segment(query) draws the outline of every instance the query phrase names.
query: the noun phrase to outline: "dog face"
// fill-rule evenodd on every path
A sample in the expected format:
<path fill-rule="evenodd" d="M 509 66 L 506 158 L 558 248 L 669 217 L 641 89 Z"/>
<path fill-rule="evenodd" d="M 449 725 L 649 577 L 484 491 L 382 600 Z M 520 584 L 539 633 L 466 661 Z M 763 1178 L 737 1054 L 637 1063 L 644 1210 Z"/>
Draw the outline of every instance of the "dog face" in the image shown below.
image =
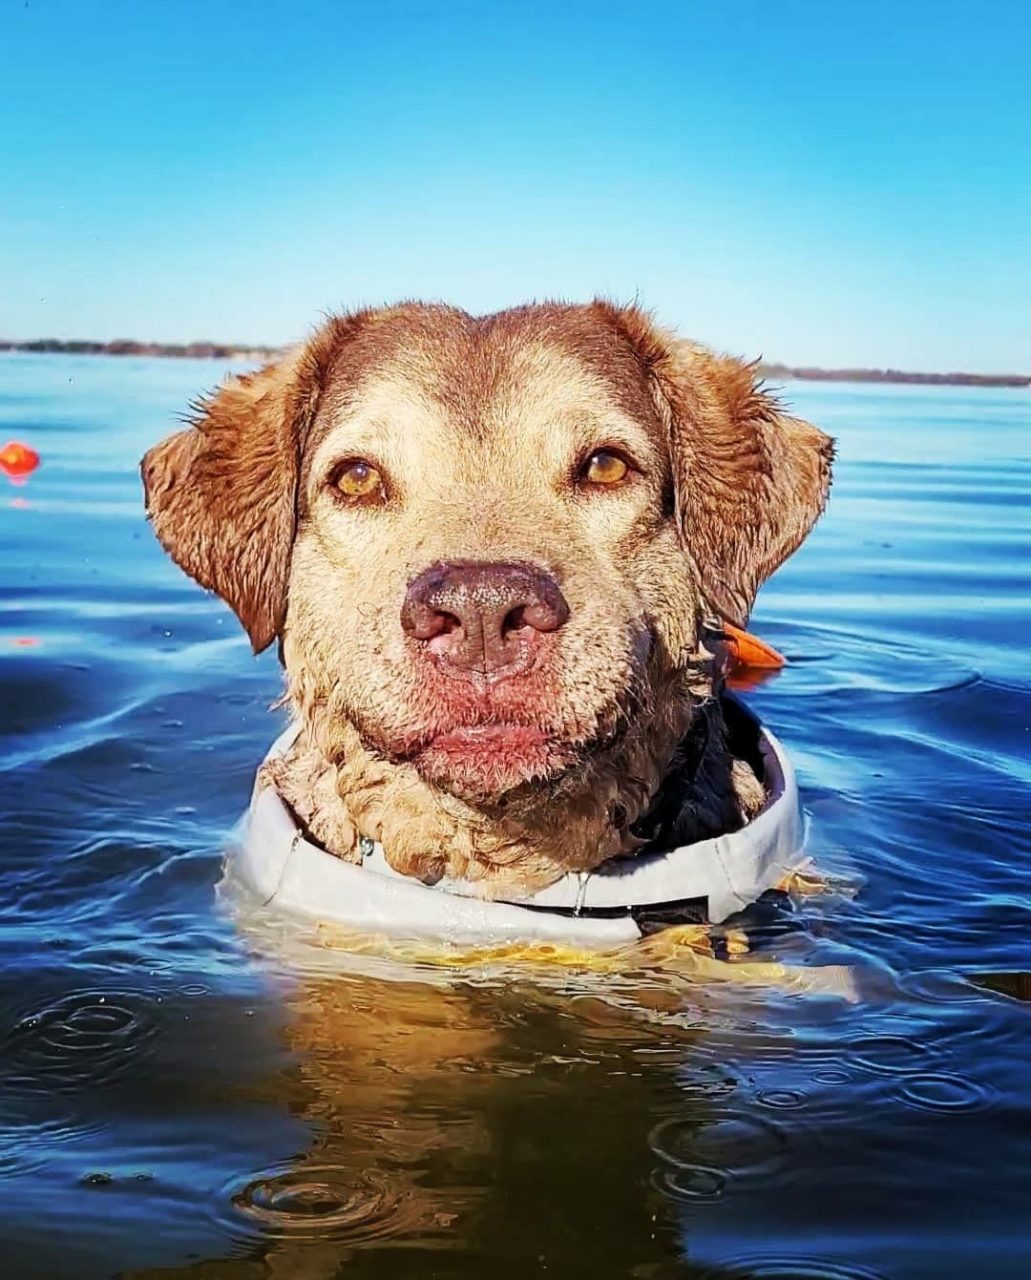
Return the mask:
<path fill-rule="evenodd" d="M 803 538 L 824 504 L 829 478 L 830 442 L 814 428 L 788 417 L 755 384 L 749 367 L 669 337 L 636 310 L 599 304 L 530 306 L 479 319 L 445 306 L 406 305 L 330 320 L 303 348 L 255 375 L 236 379 L 199 407 L 195 425 L 148 453 L 143 468 L 149 512 L 158 536 L 179 564 L 232 605 L 259 650 L 279 636 L 287 670 L 301 702 L 352 726 L 366 750 L 381 759 L 410 764 L 430 787 L 477 804 L 550 794 L 562 779 L 585 777 L 628 733 L 645 731 L 658 701 L 695 654 L 702 617 L 719 615 L 744 624 L 757 587 Z"/>

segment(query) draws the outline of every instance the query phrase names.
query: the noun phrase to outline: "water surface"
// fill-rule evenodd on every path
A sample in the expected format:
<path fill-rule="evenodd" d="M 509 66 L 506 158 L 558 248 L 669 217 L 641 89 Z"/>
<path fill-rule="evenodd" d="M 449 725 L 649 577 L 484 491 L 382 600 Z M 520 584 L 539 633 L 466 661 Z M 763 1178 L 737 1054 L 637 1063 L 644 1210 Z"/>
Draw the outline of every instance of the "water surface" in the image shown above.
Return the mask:
<path fill-rule="evenodd" d="M 1025 391 L 804 384 L 786 388 L 797 408 L 840 438 L 831 511 L 805 548 L 762 591 L 754 628 L 793 659 L 785 673 L 747 695 L 795 758 L 819 868 L 843 881 L 841 892 L 758 908 L 747 921 L 757 958 L 801 967 L 850 966 L 861 998 L 851 1003 L 803 984 L 713 982 L 687 964 L 609 972 L 472 963 L 458 970 L 376 955 L 342 958 L 273 927 L 240 929 L 215 903 L 222 848 L 279 719 L 266 708 L 280 690 L 274 655 L 255 660 L 229 611 L 189 583 L 160 552 L 142 518 L 136 459 L 223 370 L 212 362 L 15 356 L 0 357 L 0 435 L 35 445 L 44 465 L 24 487 L 0 481 L 0 683 L 2 687 L 0 921 L 0 1236 L 3 1277 L 523 1277 L 803 1277 L 914 1280 L 1031 1275 L 1027 1206 L 1031 1203 L 1029 871 L 1031 401 Z"/>

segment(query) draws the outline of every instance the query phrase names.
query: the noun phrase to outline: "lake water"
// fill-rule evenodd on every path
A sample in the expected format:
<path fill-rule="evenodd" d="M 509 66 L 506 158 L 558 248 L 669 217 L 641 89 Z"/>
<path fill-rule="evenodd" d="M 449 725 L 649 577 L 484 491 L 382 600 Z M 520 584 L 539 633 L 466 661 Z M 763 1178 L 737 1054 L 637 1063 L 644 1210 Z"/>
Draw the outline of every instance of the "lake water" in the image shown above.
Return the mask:
<path fill-rule="evenodd" d="M 254 660 L 231 614 L 185 579 L 158 549 L 143 520 L 136 459 L 223 370 L 211 362 L 0 356 L 0 440 L 23 439 L 41 452 L 43 468 L 20 488 L 0 477 L 0 686 L 2 690 L 0 920 L 0 1272 L 6 1280 L 65 1277 L 526 1277 L 789 1277 L 915 1280 L 1031 1276 L 1030 669 L 1031 593 L 1031 399 L 1026 392 L 801 384 L 785 389 L 797 408 L 840 438 L 830 513 L 804 548 L 762 592 L 753 628 L 793 660 L 782 674 L 746 696 L 793 754 L 810 820 L 810 849 L 834 892 L 757 909 L 748 923 L 757 959 L 800 969 L 789 981 L 715 981 L 705 965 L 641 962 L 614 972 L 469 961 L 462 968 L 310 945 L 271 922 L 242 929 L 215 903 L 222 848 L 280 718 L 266 709 L 280 688 L 274 655 Z M 847 1002 L 819 988 L 828 965 L 849 966 L 859 998 Z"/>

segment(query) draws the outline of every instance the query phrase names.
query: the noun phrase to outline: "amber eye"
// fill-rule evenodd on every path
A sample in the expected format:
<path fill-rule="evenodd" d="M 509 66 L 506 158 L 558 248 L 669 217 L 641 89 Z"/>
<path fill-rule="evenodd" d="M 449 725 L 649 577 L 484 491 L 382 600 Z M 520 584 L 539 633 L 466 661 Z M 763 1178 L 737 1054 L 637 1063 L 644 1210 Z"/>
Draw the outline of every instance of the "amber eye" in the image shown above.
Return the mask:
<path fill-rule="evenodd" d="M 585 483 L 607 486 L 617 484 L 625 479 L 629 471 L 629 466 L 625 459 L 618 454 L 607 450 L 599 450 L 590 455 L 581 467 L 580 477 Z"/>
<path fill-rule="evenodd" d="M 370 463 L 362 459 L 353 459 L 338 469 L 333 476 L 333 483 L 339 492 L 347 498 L 368 498 L 382 493 L 383 485 L 381 473 Z"/>

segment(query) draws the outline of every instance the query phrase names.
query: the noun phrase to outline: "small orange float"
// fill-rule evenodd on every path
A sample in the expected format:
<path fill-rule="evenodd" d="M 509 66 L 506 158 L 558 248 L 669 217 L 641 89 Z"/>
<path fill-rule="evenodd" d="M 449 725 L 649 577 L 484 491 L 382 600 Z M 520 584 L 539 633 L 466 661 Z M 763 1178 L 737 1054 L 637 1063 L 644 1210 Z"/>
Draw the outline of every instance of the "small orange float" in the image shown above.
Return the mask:
<path fill-rule="evenodd" d="M 37 469 L 40 463 L 40 455 L 29 446 L 21 442 L 11 441 L 6 444 L 0 452 L 0 467 L 14 482 L 21 482 Z"/>

